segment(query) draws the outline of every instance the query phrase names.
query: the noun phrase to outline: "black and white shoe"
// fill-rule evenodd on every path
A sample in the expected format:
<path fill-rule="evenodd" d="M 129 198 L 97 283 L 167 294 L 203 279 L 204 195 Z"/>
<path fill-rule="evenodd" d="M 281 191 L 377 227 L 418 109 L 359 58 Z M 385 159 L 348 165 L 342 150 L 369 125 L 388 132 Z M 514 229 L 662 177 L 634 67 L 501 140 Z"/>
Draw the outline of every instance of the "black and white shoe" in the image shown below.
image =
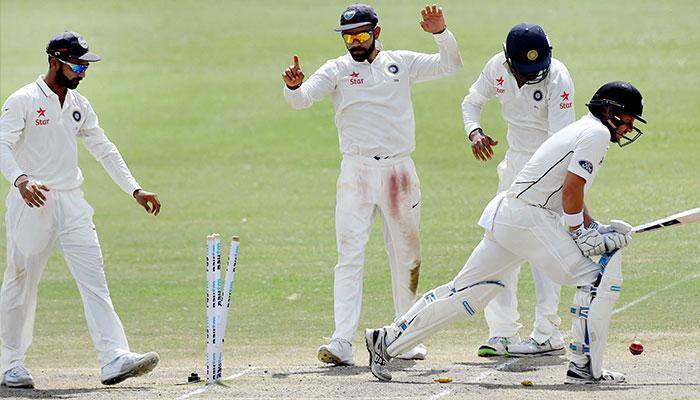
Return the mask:
<path fill-rule="evenodd" d="M 366 329 L 365 334 L 366 346 L 369 353 L 369 364 L 372 374 L 381 381 L 389 381 L 393 378 L 387 368 L 391 358 L 386 351 L 387 347 L 385 340 L 386 338 L 386 332 L 384 328 L 379 329 Z"/>
<path fill-rule="evenodd" d="M 569 362 L 565 384 L 616 384 L 625 382 L 625 375 L 623 374 L 603 369 L 601 377 L 599 379 L 595 379 L 592 375 L 590 368 L 590 362 L 582 367 L 572 362 Z"/>

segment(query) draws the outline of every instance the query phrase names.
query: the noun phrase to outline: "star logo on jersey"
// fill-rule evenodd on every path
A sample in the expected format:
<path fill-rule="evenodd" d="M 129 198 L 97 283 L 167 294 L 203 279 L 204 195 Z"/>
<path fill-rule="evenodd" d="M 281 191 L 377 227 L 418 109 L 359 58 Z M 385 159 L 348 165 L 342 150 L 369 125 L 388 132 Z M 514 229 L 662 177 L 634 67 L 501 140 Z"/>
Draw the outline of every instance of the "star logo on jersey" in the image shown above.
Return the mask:
<path fill-rule="evenodd" d="M 49 121 L 49 119 L 45 116 L 46 110 L 40 107 L 37 111 L 36 109 L 37 114 L 38 114 L 36 119 L 35 120 L 35 125 L 39 126 L 48 125 Z M 41 117 L 43 117 L 46 119 L 41 119 Z"/>
<path fill-rule="evenodd" d="M 498 86 L 503 86 L 504 80 L 505 79 L 501 76 L 495 80 L 497 81 L 496 88 L 495 87 L 496 94 L 501 94 L 505 93 L 505 89 L 504 88 Z"/>
<path fill-rule="evenodd" d="M 360 74 L 358 72 L 354 71 L 350 74 L 350 79 L 349 81 L 351 85 L 359 85 L 364 84 L 364 78 L 359 78 Z"/>
<path fill-rule="evenodd" d="M 570 93 L 563 91 L 563 93 L 559 96 L 563 99 L 562 100 L 560 104 L 560 109 L 567 109 L 572 108 L 573 104 L 570 100 L 569 95 L 570 97 Z"/>

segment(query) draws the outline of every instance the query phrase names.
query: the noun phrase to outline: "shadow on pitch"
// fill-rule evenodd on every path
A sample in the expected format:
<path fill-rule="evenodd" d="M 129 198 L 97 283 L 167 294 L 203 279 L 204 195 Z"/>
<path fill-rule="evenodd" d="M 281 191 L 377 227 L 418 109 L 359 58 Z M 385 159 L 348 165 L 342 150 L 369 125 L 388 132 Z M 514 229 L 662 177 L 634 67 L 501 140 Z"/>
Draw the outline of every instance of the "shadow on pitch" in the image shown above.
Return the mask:
<path fill-rule="evenodd" d="M 500 357 L 492 359 L 487 362 L 457 362 L 456 365 L 481 368 L 492 369 L 504 372 L 528 372 L 535 371 L 542 367 L 555 366 L 560 365 L 566 367 L 569 360 L 562 356 L 548 356 L 546 357 L 528 357 L 516 358 Z"/>
<path fill-rule="evenodd" d="M 56 389 L 13 389 L 5 387 L 0 387 L 0 398 L 40 399 L 59 398 L 67 398 L 94 393 L 99 393 L 100 396 L 111 394 L 117 397 L 121 397 L 119 393 L 134 392 L 147 392 L 153 389 L 149 387 L 135 387 L 113 387 L 91 388 L 78 388 Z M 93 396 L 86 396 L 89 398 Z"/>
<path fill-rule="evenodd" d="M 342 366 L 329 366 L 311 367 L 307 369 L 292 371 L 285 371 L 273 373 L 272 378 L 283 379 L 293 376 L 309 375 L 324 376 L 355 376 L 369 373 L 369 367 L 366 365 Z M 402 370 L 409 369 L 415 366 L 417 362 L 410 360 L 406 360 L 394 359 L 391 364 L 392 370 Z M 448 369 L 439 369 L 422 372 L 421 370 L 421 375 L 429 375 L 448 371 Z"/>
<path fill-rule="evenodd" d="M 654 386 L 662 387 L 666 386 L 671 387 L 677 386 L 684 387 L 700 387 L 700 384 L 682 383 L 677 383 L 673 382 L 667 383 L 648 383 L 638 384 L 628 383 L 604 385 L 606 384 L 578 385 L 556 384 L 535 385 L 526 387 L 519 384 L 503 384 L 493 383 L 471 382 L 456 382 L 451 384 L 468 387 L 471 386 L 476 386 L 493 390 L 506 389 L 531 390 L 569 392 L 618 392 Z"/>

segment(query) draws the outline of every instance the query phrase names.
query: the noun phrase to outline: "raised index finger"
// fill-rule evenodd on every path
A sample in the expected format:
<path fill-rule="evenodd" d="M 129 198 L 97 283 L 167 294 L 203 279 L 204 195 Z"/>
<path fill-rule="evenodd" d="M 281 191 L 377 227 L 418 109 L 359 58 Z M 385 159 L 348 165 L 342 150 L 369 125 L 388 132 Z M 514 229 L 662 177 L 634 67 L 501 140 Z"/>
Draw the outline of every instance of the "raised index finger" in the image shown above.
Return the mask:
<path fill-rule="evenodd" d="M 297 55 L 295 55 L 293 56 L 294 66 L 295 68 L 299 68 L 299 60 Z"/>

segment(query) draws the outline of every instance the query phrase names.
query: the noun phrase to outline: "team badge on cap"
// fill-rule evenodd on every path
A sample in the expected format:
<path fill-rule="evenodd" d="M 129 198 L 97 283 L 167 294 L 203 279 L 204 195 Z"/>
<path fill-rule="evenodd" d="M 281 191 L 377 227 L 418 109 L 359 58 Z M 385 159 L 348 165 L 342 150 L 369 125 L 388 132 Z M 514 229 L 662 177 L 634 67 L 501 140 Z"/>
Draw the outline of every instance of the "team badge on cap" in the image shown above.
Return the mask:
<path fill-rule="evenodd" d="M 528 60 L 532 61 L 536 60 L 538 56 L 538 52 L 537 51 L 533 49 L 533 50 L 528 51 L 527 56 Z"/>
<path fill-rule="evenodd" d="M 356 12 L 356 10 L 348 10 L 343 14 L 343 18 L 346 20 L 350 20 L 351 19 L 355 16 Z"/>

